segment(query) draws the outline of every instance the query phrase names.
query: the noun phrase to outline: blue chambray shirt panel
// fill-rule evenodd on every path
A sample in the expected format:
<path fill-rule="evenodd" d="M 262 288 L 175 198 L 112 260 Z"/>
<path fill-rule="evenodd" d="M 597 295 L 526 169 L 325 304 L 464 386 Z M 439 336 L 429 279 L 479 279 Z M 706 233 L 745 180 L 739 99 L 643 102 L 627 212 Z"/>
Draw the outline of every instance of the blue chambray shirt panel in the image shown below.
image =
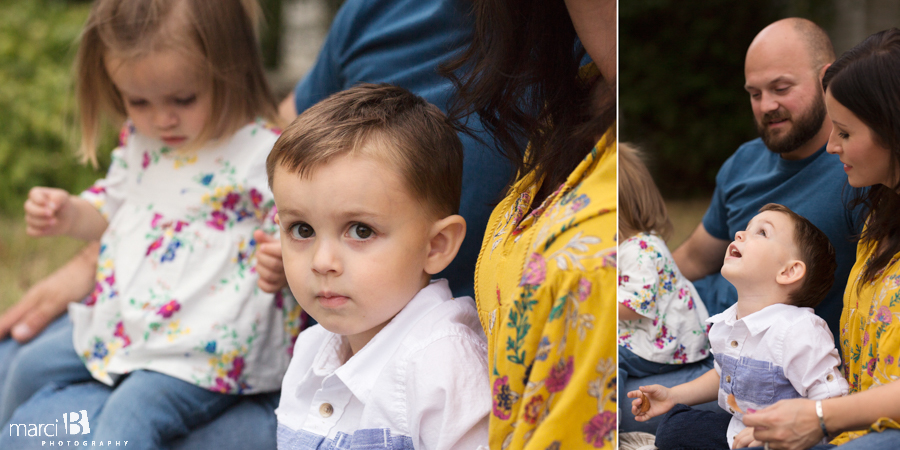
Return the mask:
<path fill-rule="evenodd" d="M 389 429 L 384 428 L 364 429 L 358 430 L 351 434 L 340 432 L 332 439 L 327 439 L 323 436 L 302 430 L 295 431 L 286 426 L 279 424 L 277 438 L 279 450 L 414 450 L 413 442 L 410 436 L 393 435 Z"/>

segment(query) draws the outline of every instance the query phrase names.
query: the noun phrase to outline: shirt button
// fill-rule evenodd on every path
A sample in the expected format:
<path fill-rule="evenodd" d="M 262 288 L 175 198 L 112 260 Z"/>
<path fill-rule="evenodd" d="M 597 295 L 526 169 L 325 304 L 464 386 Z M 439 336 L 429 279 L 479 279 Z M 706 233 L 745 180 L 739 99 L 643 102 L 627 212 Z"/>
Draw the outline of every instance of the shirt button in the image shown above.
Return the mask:
<path fill-rule="evenodd" d="M 328 403 L 323 403 L 320 407 L 319 411 L 321 416 L 325 418 L 329 417 L 333 414 L 334 410 L 332 405 Z"/>
<path fill-rule="evenodd" d="M 730 344 L 732 348 L 734 348 L 738 347 L 738 342 L 736 340 L 732 340 Z"/>
<path fill-rule="evenodd" d="M 833 374 L 829 374 L 826 376 L 826 380 L 829 382 L 833 381 L 834 379 L 834 378 Z"/>
<path fill-rule="evenodd" d="M 736 413 L 735 412 L 730 406 L 729 408 L 729 412 L 732 414 Z"/>
<path fill-rule="evenodd" d="M 731 378 L 730 375 L 727 375 L 726 378 L 726 382 L 729 383 L 731 382 Z"/>

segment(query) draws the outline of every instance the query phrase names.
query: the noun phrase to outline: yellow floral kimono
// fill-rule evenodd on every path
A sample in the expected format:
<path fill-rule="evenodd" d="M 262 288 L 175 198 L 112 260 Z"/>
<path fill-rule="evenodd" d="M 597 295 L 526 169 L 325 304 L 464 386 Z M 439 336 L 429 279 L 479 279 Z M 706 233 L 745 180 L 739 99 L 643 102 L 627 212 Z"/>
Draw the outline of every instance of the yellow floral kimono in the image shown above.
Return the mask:
<path fill-rule="evenodd" d="M 857 291 L 863 271 L 873 257 L 875 246 L 867 246 L 861 242 L 858 246 L 856 263 L 851 271 L 844 297 L 844 307 L 841 317 L 841 345 L 843 353 L 843 369 L 850 386 L 850 394 L 876 388 L 880 386 L 900 379 L 900 262 L 900 254 L 895 255 L 887 266 L 878 274 L 873 282 L 864 283 L 861 290 Z M 838 445 L 873 431 L 882 431 L 887 428 L 900 428 L 897 422 L 886 417 L 874 422 L 868 430 L 845 432 L 831 442 Z"/>
<path fill-rule="evenodd" d="M 476 268 L 476 297 L 480 319 L 488 340 L 493 406 L 490 418 L 490 449 L 539 449 L 614 448 L 616 437 L 616 174 L 616 146 L 613 126 L 561 186 L 527 217 L 523 217 L 539 187 L 531 175 L 520 180 L 492 213 Z"/>

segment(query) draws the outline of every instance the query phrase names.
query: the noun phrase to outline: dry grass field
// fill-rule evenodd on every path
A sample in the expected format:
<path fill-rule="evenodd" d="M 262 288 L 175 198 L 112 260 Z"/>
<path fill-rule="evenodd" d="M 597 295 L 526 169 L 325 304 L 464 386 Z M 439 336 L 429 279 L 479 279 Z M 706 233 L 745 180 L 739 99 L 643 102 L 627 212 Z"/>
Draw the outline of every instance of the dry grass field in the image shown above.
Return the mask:
<path fill-rule="evenodd" d="M 0 287 L 0 311 L 4 311 L 8 306 L 16 302 L 32 284 L 62 265 L 76 253 L 84 244 L 80 241 L 65 237 L 33 238 L 26 235 L 23 219 L 19 218 L 15 219 L 0 217 Z"/>

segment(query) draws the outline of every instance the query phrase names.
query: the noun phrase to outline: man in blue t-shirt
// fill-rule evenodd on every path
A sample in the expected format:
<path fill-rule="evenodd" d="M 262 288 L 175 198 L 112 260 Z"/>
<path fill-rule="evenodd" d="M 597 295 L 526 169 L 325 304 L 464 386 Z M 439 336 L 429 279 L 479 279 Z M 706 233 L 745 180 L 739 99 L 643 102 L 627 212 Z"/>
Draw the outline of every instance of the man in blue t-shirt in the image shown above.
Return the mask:
<path fill-rule="evenodd" d="M 756 124 L 761 138 L 745 143 L 727 160 L 718 173 L 712 201 L 701 223 L 692 234 L 673 254 L 684 276 L 693 281 L 711 316 L 723 311 L 737 300 L 735 289 L 719 274 L 727 247 L 765 203 L 781 203 L 808 219 L 826 234 L 835 248 L 838 265 L 833 288 L 815 312 L 825 319 L 837 339 L 844 289 L 855 258 L 854 236 L 860 232 L 860 220 L 846 207 L 852 195 L 838 157 L 824 152 L 832 126 L 826 114 L 821 79 L 825 70 L 835 58 L 830 40 L 823 30 L 809 20 L 792 18 L 776 22 L 761 31 L 750 45 L 745 62 L 745 88 L 749 93 Z"/>
<path fill-rule="evenodd" d="M 470 42 L 473 30 L 472 18 L 467 12 L 468 2 L 457 0 L 348 0 L 337 14 L 314 66 L 279 108 L 282 115 L 291 119 L 324 98 L 361 82 L 388 83 L 403 87 L 424 98 L 446 113 L 455 92 L 452 83 L 437 72 L 437 67 L 458 55 Z M 474 269 L 489 216 L 510 176 L 509 163 L 500 154 L 467 134 L 459 133 L 464 149 L 464 167 L 460 213 L 467 221 L 467 235 L 452 264 L 434 278 L 448 278 L 453 295 L 474 297 Z M 482 131 L 480 138 L 487 143 L 494 142 L 490 136 Z M 479 120 L 470 120 L 468 124 L 480 126 Z"/>
<path fill-rule="evenodd" d="M 737 301 L 736 290 L 720 273 L 727 247 L 764 204 L 781 203 L 808 219 L 825 233 L 836 250 L 837 268 L 833 287 L 815 312 L 826 320 L 837 341 L 843 292 L 855 258 L 854 236 L 861 231 L 861 220 L 857 211 L 847 210 L 848 201 L 853 194 L 838 157 L 826 153 L 825 148 L 832 125 L 826 114 L 821 79 L 826 69 L 835 59 L 831 42 L 824 30 L 808 20 L 793 18 L 778 21 L 763 29 L 750 44 L 745 61 L 745 88 L 749 94 L 757 128 L 761 137 L 744 144 L 727 160 L 718 173 L 712 201 L 702 221 L 691 235 L 673 254 L 683 275 L 693 281 L 711 316 L 720 313 Z M 619 392 L 632 391 L 643 385 L 659 384 L 669 387 L 689 381 L 707 372 L 713 366 L 712 357 L 672 373 L 628 380 Z M 619 396 L 622 413 L 619 430 L 655 432 L 659 418 L 638 424 L 631 413 L 631 401 L 624 394 Z M 705 409 L 718 410 L 715 401 L 704 405 Z"/>

